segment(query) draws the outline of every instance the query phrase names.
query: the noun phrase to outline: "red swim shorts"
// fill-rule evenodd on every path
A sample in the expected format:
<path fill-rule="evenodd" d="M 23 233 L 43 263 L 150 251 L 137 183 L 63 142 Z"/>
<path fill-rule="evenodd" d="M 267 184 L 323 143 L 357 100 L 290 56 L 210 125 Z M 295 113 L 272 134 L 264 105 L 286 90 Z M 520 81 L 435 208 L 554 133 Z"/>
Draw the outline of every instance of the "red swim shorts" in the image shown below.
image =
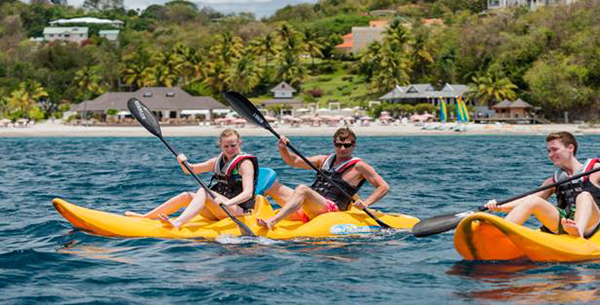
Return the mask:
<path fill-rule="evenodd" d="M 294 213 L 290 216 L 290 219 L 296 221 L 301 221 L 305 223 L 309 221 L 310 220 L 308 216 L 304 213 L 303 209 L 300 209 Z M 321 213 L 323 214 L 331 212 L 335 212 L 339 211 L 339 209 L 337 205 L 333 202 L 329 200 L 326 201 L 326 206 L 323 212 Z"/>

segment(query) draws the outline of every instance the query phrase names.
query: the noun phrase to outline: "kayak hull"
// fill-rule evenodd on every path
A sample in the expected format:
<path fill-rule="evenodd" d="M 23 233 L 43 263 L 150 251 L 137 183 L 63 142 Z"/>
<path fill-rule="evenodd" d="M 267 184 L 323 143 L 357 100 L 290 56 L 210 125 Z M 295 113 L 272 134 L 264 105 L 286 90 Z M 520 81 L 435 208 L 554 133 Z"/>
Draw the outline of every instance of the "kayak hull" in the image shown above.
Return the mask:
<path fill-rule="evenodd" d="M 465 260 L 502 261 L 524 259 L 528 259 L 534 262 L 573 262 L 595 260 L 600 259 L 600 234 L 598 233 L 588 239 L 573 237 L 565 234 L 561 235 L 547 233 L 509 222 L 500 217 L 486 213 L 474 213 L 461 221 L 455 231 L 454 240 L 455 249 Z"/>
<path fill-rule="evenodd" d="M 160 221 L 152 219 L 132 217 L 81 207 L 57 198 L 52 201 L 55 208 L 73 226 L 101 236 L 131 237 L 182 238 L 199 238 L 214 239 L 221 235 L 229 235 L 238 236 L 242 234 L 237 225 L 229 218 L 216 221 L 208 220 L 198 216 L 180 228 L 176 229 L 164 226 Z M 354 208 L 349 211 L 328 213 L 319 216 L 307 223 L 296 221 L 284 220 L 280 222 L 271 230 L 258 226 L 256 220 L 258 218 L 266 219 L 276 214 L 266 199 L 262 196 L 256 196 L 256 208 L 252 214 L 237 218 L 251 229 L 257 235 L 273 239 L 287 239 L 301 237 L 333 237 L 351 234 L 357 234 L 377 232 L 380 228 L 375 221 L 363 212 Z M 396 229 L 411 229 L 419 220 L 411 216 L 400 214 L 385 214 L 373 211 L 381 220 Z"/>

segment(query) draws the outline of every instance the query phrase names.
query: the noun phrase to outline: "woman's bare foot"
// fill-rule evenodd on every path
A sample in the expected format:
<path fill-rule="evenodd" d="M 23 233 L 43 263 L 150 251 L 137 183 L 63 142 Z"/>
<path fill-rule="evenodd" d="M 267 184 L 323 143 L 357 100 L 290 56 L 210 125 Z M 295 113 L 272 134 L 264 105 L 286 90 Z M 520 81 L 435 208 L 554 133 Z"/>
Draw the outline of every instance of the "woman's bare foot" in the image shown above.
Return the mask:
<path fill-rule="evenodd" d="M 574 220 L 564 218 L 562 219 L 561 220 L 561 224 L 563 228 L 569 235 L 577 237 L 582 237 L 580 233 L 576 223 Z"/>
<path fill-rule="evenodd" d="M 269 230 L 273 230 L 272 229 L 274 225 L 272 222 L 273 221 L 267 220 L 265 222 L 265 220 L 258 218 L 257 219 L 257 224 L 260 226 L 265 227 Z"/>
<path fill-rule="evenodd" d="M 146 217 L 142 214 L 137 213 L 135 212 L 127 211 L 123 214 L 126 216 L 131 217 L 135 217 L 144 218 Z"/>
<path fill-rule="evenodd" d="M 161 223 L 165 226 L 168 227 L 172 227 L 176 228 L 175 224 L 169 219 L 167 215 L 163 214 L 160 214 L 158 218 Z"/>

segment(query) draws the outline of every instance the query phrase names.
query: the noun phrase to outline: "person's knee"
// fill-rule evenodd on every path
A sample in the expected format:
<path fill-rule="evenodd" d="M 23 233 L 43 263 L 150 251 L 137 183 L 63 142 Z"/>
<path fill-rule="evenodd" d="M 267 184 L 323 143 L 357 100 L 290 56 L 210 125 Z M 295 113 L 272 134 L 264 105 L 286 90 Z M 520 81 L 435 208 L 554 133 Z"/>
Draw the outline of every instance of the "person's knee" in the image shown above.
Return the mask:
<path fill-rule="evenodd" d="M 589 192 L 586 191 L 579 194 L 576 199 L 576 203 L 580 203 L 587 202 L 585 203 L 593 202 L 594 199 L 590 192 Z"/>
<path fill-rule="evenodd" d="M 306 185 L 302 184 L 301 184 L 297 186 L 296 191 L 299 194 L 306 194 L 310 189 L 310 187 Z"/>

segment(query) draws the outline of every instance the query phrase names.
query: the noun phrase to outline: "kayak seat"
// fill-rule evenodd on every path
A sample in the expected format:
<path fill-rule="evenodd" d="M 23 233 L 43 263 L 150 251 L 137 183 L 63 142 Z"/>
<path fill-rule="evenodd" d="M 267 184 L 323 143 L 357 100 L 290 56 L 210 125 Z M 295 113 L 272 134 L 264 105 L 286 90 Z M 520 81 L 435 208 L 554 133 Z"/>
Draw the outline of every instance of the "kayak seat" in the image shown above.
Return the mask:
<path fill-rule="evenodd" d="M 256 186 L 255 191 L 255 195 L 264 195 L 264 194 L 273 184 L 277 179 L 277 174 L 274 170 L 270 168 L 260 167 Z"/>

